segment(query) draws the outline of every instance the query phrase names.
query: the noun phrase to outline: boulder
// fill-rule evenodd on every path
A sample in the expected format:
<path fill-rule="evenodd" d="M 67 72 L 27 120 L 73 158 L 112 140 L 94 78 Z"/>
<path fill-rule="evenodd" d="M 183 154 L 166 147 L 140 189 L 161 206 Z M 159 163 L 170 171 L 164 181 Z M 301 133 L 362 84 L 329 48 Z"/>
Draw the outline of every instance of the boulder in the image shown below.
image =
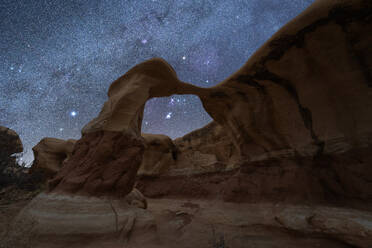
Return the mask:
<path fill-rule="evenodd" d="M 60 139 L 52 138 L 43 138 L 37 145 L 33 147 L 34 157 L 35 158 L 32 166 L 30 169 L 30 173 L 42 173 L 45 180 L 50 178 L 54 176 L 61 168 L 63 164 L 63 162 L 68 160 L 68 159 L 72 154 L 73 148 L 76 141 L 71 139 L 65 141 Z"/>

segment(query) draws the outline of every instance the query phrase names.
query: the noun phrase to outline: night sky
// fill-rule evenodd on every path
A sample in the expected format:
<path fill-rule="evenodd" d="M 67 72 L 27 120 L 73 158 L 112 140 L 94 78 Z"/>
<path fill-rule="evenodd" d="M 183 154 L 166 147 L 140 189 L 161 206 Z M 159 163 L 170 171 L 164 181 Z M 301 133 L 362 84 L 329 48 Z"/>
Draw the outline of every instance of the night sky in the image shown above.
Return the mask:
<path fill-rule="evenodd" d="M 29 163 L 32 159 L 32 148 L 42 137 L 71 138 L 79 139 L 81 128 L 93 118 L 97 116 L 103 104 L 107 99 L 107 90 L 111 82 L 123 74 L 136 64 L 153 57 L 162 57 L 174 67 L 180 79 L 202 87 L 213 86 L 240 68 L 254 52 L 281 27 L 311 4 L 314 0 L 141 0 L 84 0 L 80 1 L 62 0 L 0 0 L 0 19 L 1 23 L 0 48 L 0 125 L 12 128 L 20 135 L 27 152 L 24 159 Z M 147 102 L 143 122 L 143 132 L 166 134 L 173 138 L 179 137 L 210 122 L 212 118 L 203 110 L 200 100 L 195 96 L 176 96 L 154 99 Z"/>

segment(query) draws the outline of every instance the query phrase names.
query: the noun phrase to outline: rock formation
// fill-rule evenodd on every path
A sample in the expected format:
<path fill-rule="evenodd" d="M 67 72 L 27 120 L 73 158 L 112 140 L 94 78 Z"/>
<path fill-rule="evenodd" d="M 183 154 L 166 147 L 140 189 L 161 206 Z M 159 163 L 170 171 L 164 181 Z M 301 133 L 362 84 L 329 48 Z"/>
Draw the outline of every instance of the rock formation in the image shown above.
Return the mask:
<path fill-rule="evenodd" d="M 73 148 L 76 141 L 71 139 L 67 140 L 67 141 L 59 139 L 53 138 L 43 138 L 34 148 L 33 146 L 34 158 L 35 158 L 32 166 L 29 173 L 39 172 L 43 174 L 45 179 L 51 178 L 59 171 L 62 166 L 63 162 L 67 160 L 72 154 Z"/>
<path fill-rule="evenodd" d="M 144 104 L 149 98 L 177 94 L 194 94 L 200 98 L 206 110 L 229 137 L 224 137 L 227 143 L 233 142 L 236 155 L 227 167 L 231 168 L 238 167 L 242 163 L 284 156 L 320 156 L 324 154 L 334 154 L 370 146 L 372 134 L 372 106 L 371 87 L 369 83 L 369 43 L 364 41 L 369 39 L 370 13 L 364 10 L 372 8 L 366 1 L 353 2 L 352 6 L 336 4 L 333 0 L 321 3 L 317 3 L 283 28 L 258 50 L 240 70 L 216 86 L 208 89 L 196 87 L 180 81 L 171 66 L 162 59 L 152 59 L 136 66 L 111 84 L 108 93 L 109 100 L 105 103 L 99 116 L 86 125 L 83 130 L 83 138 L 77 143 L 75 154 L 54 181 L 52 185 L 58 189 L 69 191 L 102 192 L 120 190 L 122 195 L 129 193 L 134 184 L 133 177 L 140 166 L 144 147 L 144 141 L 140 134 Z M 200 160 L 204 163 L 213 164 L 226 159 L 227 155 L 207 154 L 195 151 L 191 160 Z M 126 154 L 125 159 L 130 160 L 128 167 L 121 165 L 129 162 L 120 161 L 121 166 L 115 166 L 121 158 L 119 154 Z M 370 168 L 361 165 L 359 170 L 365 170 L 368 175 L 372 173 Z M 224 145 L 218 148 L 216 141 L 212 146 L 227 153 Z M 208 133 L 209 126 L 202 133 Z M 125 136 L 125 140 L 115 143 Z M 103 161 L 108 165 L 101 167 Z"/>
<path fill-rule="evenodd" d="M 167 96 L 180 93 L 185 94 L 197 91 L 197 87 L 179 81 L 172 67 L 162 59 L 152 59 L 134 67 L 123 76 L 112 83 L 108 91 L 109 100 L 104 105 L 98 117 L 94 119 L 83 128 L 82 132 L 83 136 L 75 145 L 73 155 L 50 184 L 51 190 L 72 193 L 98 195 L 113 194 L 119 196 L 126 196 L 133 188 L 137 172 L 141 164 L 144 151 L 144 140 L 141 135 L 141 126 L 144 107 L 147 100 L 153 97 Z"/>
<path fill-rule="evenodd" d="M 229 169 L 234 166 L 239 159 L 239 154 L 231 139 L 223 127 L 215 122 L 211 122 L 211 123 L 200 129 L 194 131 L 180 138 L 176 138 L 174 142 L 179 152 L 178 156 L 179 156 L 178 162 L 175 169 L 183 169 L 187 168 L 194 172 L 198 172 L 215 171 L 219 169 Z"/>
<path fill-rule="evenodd" d="M 320 0 L 280 30 L 255 53 L 241 69 L 219 84 L 210 88 L 200 88 L 180 81 L 171 66 L 162 59 L 152 59 L 135 66 L 111 85 L 108 91 L 108 98 L 99 115 L 83 128 L 81 139 L 76 142 L 71 156 L 50 183 L 50 192 L 39 196 L 32 207 L 25 210 L 21 216 L 35 215 L 40 221 L 39 234 L 63 237 L 91 237 L 105 234 L 129 237 L 132 232 L 143 237 L 131 244 L 140 247 L 138 240 L 151 240 L 149 247 L 156 247 L 155 237 L 162 238 L 162 247 L 174 247 L 175 240 L 182 240 L 179 247 L 195 247 L 200 244 L 206 245 L 206 223 L 221 225 L 234 237 L 228 241 L 242 248 L 248 241 L 261 247 L 273 247 L 274 243 L 281 247 L 370 247 L 372 234 L 371 226 L 372 186 L 371 148 L 372 142 L 372 31 L 372 2 L 364 0 L 348 1 Z M 193 93 L 200 98 L 205 109 L 214 120 L 211 124 L 173 141 L 162 135 L 140 135 L 144 105 L 149 98 Z M 150 204 L 147 211 L 130 206 L 128 202 L 138 202 L 142 208 L 145 204 L 140 200 L 131 201 L 129 193 L 137 199 L 142 199 L 140 193 L 133 190 L 137 178 L 137 187 L 145 196 L 183 199 L 181 204 L 161 199 Z M 334 205 L 335 209 L 304 207 L 308 205 Z M 64 216 L 71 218 L 59 226 L 54 224 Z M 279 239 L 269 243 L 263 242 L 265 235 Z M 173 238 L 163 234 L 170 231 Z M 360 208 L 357 212 L 346 208 Z M 108 228 L 104 232 L 99 223 Z M 108 221 L 107 212 L 112 217 Z M 96 222 L 91 216 L 98 217 Z M 159 230 L 155 231 L 155 222 Z M 251 210 L 257 215 L 250 215 Z"/>
<path fill-rule="evenodd" d="M 23 146 L 21 141 L 18 135 L 15 131 L 5 127 L 0 126 L 0 172 L 1 174 L 2 170 L 10 164 L 15 164 L 16 162 L 16 158 L 10 156 L 17 153 L 21 153 L 23 150 Z"/>
<path fill-rule="evenodd" d="M 371 26 L 370 15 L 371 5 L 370 1 L 355 1 L 348 3 L 337 1 L 318 1 L 279 31 L 258 50 L 241 69 L 227 79 L 211 89 L 209 95 L 200 97 L 206 110 L 230 135 L 243 157 L 254 158 L 265 153 L 286 149 L 292 150 L 302 155 L 342 152 L 353 147 L 362 147 L 370 144 L 372 120 L 371 65 L 370 31 Z"/>
<path fill-rule="evenodd" d="M 17 164 L 16 158 L 14 155 L 23 151 L 23 146 L 19 136 L 15 131 L 5 127 L 0 126 L 0 188 L 4 187 L 8 185 L 16 183 L 15 179 L 19 174 L 23 174 L 23 172 Z"/>
<path fill-rule="evenodd" d="M 235 172 L 229 171 L 212 176 L 200 175 L 193 181 L 177 177 L 168 177 L 157 180 L 142 178 L 139 189 L 146 195 L 184 194 L 186 185 L 195 196 L 218 195 L 224 194 L 227 198 L 242 201 L 286 201 L 290 199 L 329 202 L 337 199 L 342 202 L 365 201 L 371 203 L 372 187 L 370 180 L 372 176 L 369 153 L 372 142 L 372 122 L 371 49 L 369 44 L 372 38 L 371 29 L 371 16 L 372 4 L 368 1 L 356 1 L 345 3 L 338 1 L 318 1 L 279 31 L 256 52 L 240 70 L 219 84 L 198 94 L 206 110 L 223 129 L 225 144 L 234 143 L 234 149 L 223 147 L 225 153 L 236 152 L 238 158 L 227 162 L 226 168 L 238 168 Z M 224 162 L 217 148 L 222 138 L 215 142 L 215 149 L 202 164 L 206 166 L 214 161 Z M 187 135 L 183 138 L 175 141 L 176 146 L 187 147 L 187 144 L 198 140 Z M 217 137 L 211 130 L 213 123 L 197 131 L 205 136 Z M 183 189 L 176 187 L 165 187 L 165 185 L 175 185 L 185 180 Z M 204 141 L 202 146 L 195 149 L 196 153 L 209 143 Z M 233 196 L 228 196 L 229 192 L 235 192 Z"/>
<path fill-rule="evenodd" d="M 144 137 L 145 149 L 141 165 L 137 174 L 142 175 L 158 175 L 166 173 L 169 169 L 169 168 L 174 166 L 174 165 L 177 160 L 177 152 L 176 147 L 173 142 L 167 135 L 142 134 L 143 139 Z"/>

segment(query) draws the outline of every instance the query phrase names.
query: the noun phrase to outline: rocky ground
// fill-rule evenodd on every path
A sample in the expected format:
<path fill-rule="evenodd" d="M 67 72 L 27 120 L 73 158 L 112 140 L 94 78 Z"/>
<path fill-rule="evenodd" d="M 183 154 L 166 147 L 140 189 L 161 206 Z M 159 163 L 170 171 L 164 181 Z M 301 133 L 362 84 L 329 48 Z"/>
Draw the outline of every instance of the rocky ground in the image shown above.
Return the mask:
<path fill-rule="evenodd" d="M 372 230 L 372 211 L 363 211 L 352 209 L 319 206 L 315 206 L 262 203 L 257 204 L 239 203 L 229 203 L 219 200 L 173 199 L 161 198 L 163 199 L 148 199 L 148 210 L 154 219 L 156 239 L 151 232 L 146 233 L 142 227 L 140 235 L 136 230 L 127 237 L 120 238 L 120 231 L 116 231 L 110 234 L 106 234 L 94 239 L 74 236 L 63 237 L 63 241 L 57 236 L 39 237 L 38 241 L 34 241 L 34 225 L 28 221 L 24 223 L 23 229 L 9 237 L 3 236 L 2 242 L 6 241 L 17 246 L 27 243 L 33 247 L 47 248 L 72 247 L 110 247 L 114 248 L 125 247 L 126 239 L 136 239 L 141 235 L 141 240 L 145 239 L 154 240 L 149 244 L 140 247 L 175 247 L 175 243 L 180 248 L 206 247 L 215 248 L 238 247 L 247 248 L 258 247 L 262 248 L 283 247 L 293 248 L 302 247 L 306 248 L 321 247 L 333 248 L 348 247 L 369 247 L 372 242 L 371 238 Z M 19 199 L 10 203 L 1 205 L 2 226 L 7 226 L 20 210 L 28 204 L 33 197 L 29 194 L 22 195 L 19 191 Z M 110 220 L 108 224 L 115 228 L 115 214 L 112 212 L 104 217 Z M 47 209 L 50 215 L 53 211 L 50 204 Z M 136 243 L 131 242 L 129 247 L 135 247 Z M 1 247 L 13 247 L 2 243 Z M 152 225 L 147 224 L 150 231 Z M 101 222 L 102 228 L 106 225 Z"/>
<path fill-rule="evenodd" d="M 39 189 L 32 191 L 19 189 L 19 188 L 13 185 L 2 189 L 0 192 L 0 248 L 22 247 L 30 247 L 31 243 L 30 241 L 31 237 L 27 234 L 31 231 L 27 226 L 20 226 L 16 228 L 17 230 L 12 229 L 11 225 L 14 221 L 15 218 L 19 213 L 36 195 L 40 193 Z M 11 235 L 10 232 L 14 232 Z"/>

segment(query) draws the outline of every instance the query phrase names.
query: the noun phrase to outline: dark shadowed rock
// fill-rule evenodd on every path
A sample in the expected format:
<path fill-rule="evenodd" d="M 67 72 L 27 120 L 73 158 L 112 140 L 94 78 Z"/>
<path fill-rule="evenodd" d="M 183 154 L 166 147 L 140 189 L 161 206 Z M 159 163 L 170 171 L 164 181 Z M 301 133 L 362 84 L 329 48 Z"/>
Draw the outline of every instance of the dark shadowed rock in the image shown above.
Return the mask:
<path fill-rule="evenodd" d="M 23 151 L 23 146 L 19 136 L 16 132 L 8 128 L 0 126 L 0 187 L 4 187 L 8 185 L 17 183 L 17 178 L 19 175 L 23 175 L 23 171 L 21 169 L 17 164 L 16 158 L 14 155 Z"/>
<path fill-rule="evenodd" d="M 1 165 L 0 168 L 0 173 L 8 164 L 13 163 L 15 163 L 16 158 L 10 156 L 16 153 L 21 153 L 23 150 L 23 146 L 21 141 L 17 133 L 14 131 L 8 128 L 0 126 L 0 161 Z"/>

